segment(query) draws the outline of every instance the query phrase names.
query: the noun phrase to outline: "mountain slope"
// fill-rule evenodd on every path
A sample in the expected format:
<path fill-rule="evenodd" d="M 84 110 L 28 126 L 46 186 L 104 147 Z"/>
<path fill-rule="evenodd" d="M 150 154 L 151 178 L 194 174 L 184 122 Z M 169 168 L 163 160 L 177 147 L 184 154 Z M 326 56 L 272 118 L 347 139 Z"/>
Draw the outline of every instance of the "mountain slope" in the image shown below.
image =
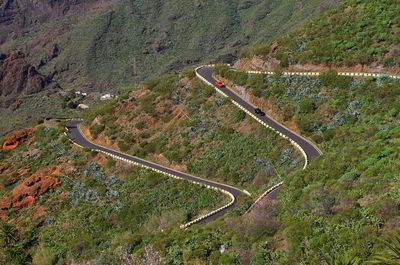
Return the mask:
<path fill-rule="evenodd" d="M 86 87 L 97 90 L 104 89 L 110 90 L 115 89 L 114 85 L 125 86 L 158 74 L 206 61 L 226 60 L 231 61 L 246 44 L 268 40 L 272 37 L 290 30 L 313 15 L 336 5 L 339 1 L 328 2 L 319 0 L 305 1 L 292 0 L 288 1 L 245 1 L 241 0 L 229 1 L 185 1 L 181 0 L 167 1 L 104 1 L 102 10 L 92 15 L 75 17 L 67 16 L 51 19 L 40 28 L 26 33 L 7 46 L 30 50 L 31 61 L 38 63 L 47 56 L 48 51 L 57 43 L 61 51 L 59 56 L 43 65 L 41 71 L 53 74 L 63 87 L 72 86 Z"/>
<path fill-rule="evenodd" d="M 61 98 L 59 93 L 61 89 L 57 82 L 46 76 L 39 73 L 36 68 L 28 63 L 25 56 L 21 52 L 17 51 L 6 55 L 0 55 L 0 118 L 2 122 L 0 124 L 0 135 L 4 135 L 9 131 L 18 129 L 27 125 L 31 125 L 41 119 L 52 113 L 61 113 Z"/>
<path fill-rule="evenodd" d="M 2 0 L 0 3 L 0 45 L 7 46 L 14 40 L 21 37 L 32 30 L 36 30 L 43 25 L 58 18 L 72 16 L 76 19 L 79 19 L 84 13 L 88 12 L 90 13 L 102 6 L 106 6 L 107 0 L 84 0 L 43 0 L 39 1 L 27 0 Z"/>
<path fill-rule="evenodd" d="M 23 54 L 19 52 L 14 52 L 4 56 L 4 61 L 0 62 L 0 95 L 6 102 L 9 98 L 10 101 L 18 99 L 20 97 L 34 94 L 46 90 L 54 90 L 60 88 L 55 82 L 37 72 L 36 68 L 27 63 Z M 8 107 L 5 101 L 2 107 Z"/>
<path fill-rule="evenodd" d="M 54 215 L 39 224 L 40 229 L 33 229 L 30 222 L 19 227 L 19 241 L 0 251 L 13 250 L 0 257 L 15 258 L 32 254 L 35 264 L 71 262 L 124 263 L 130 262 L 180 264 L 349 264 L 343 260 L 357 260 L 365 264 L 382 246 L 378 239 L 400 229 L 400 181 L 398 173 L 400 169 L 400 81 L 388 78 L 355 78 L 339 76 L 332 70 L 317 77 L 272 75 L 251 75 L 219 66 L 218 74 L 256 104 L 294 130 L 311 139 L 321 147 L 324 155 L 312 161 L 306 169 L 292 172 L 299 163 L 285 140 L 269 131 L 262 130 L 241 111 L 195 79 L 191 71 L 147 81 L 142 89 L 135 90 L 88 113 L 86 133 L 101 143 L 178 168 L 212 178 L 248 188 L 254 193 L 285 176 L 285 184 L 277 199 L 269 198 L 248 214 L 244 214 L 250 199 L 239 200 L 239 207 L 222 218 L 204 226 L 194 226 L 187 230 L 181 230 L 175 225 L 178 221 L 190 218 L 197 209 L 216 205 L 219 197 L 196 188 L 165 179 L 135 168 L 126 182 L 114 186 L 96 164 L 88 164 L 95 161 L 114 173 L 124 175 L 128 170 L 120 164 L 89 151 L 70 147 L 66 138 L 56 136 L 63 130 L 39 129 L 38 144 L 32 146 L 48 153 L 44 161 L 31 158 L 30 162 L 55 163 L 57 157 L 67 165 L 72 161 L 79 169 L 76 174 L 63 178 L 71 195 L 60 210 L 57 201 L 66 194 L 49 193 L 41 202 L 51 201 Z M 87 77 L 92 70 L 97 73 L 101 83 L 103 62 L 112 62 L 112 58 L 120 58 L 123 65 L 129 63 L 130 49 L 115 51 L 112 47 L 125 47 L 119 33 L 125 32 L 120 12 L 128 12 L 129 8 L 105 14 L 102 26 L 93 20 L 77 29 L 82 38 L 73 40 L 77 47 L 85 41 L 88 50 L 65 51 L 56 60 L 64 63 L 75 56 L 95 53 L 96 57 L 84 57 L 75 70 Z M 361 16 L 335 16 L 334 24 L 324 25 L 336 29 L 329 33 L 319 26 L 334 11 L 323 16 L 319 23 L 307 25 L 297 32 L 308 32 L 316 51 L 329 55 L 333 51 L 325 50 L 328 40 L 339 38 L 341 42 L 352 42 L 353 34 L 340 34 L 340 30 L 366 19 L 371 23 L 368 28 L 378 29 L 382 20 Z M 148 51 L 157 54 L 162 65 L 169 59 L 169 38 L 149 35 Z M 394 2 L 382 0 L 371 6 L 372 1 L 347 1 L 340 10 L 362 10 L 366 6 L 377 8 Z M 9 164 L 29 159 L 17 152 L 26 150 L 22 147 L 4 155 Z M 117 60 L 107 65 L 113 75 L 129 79 Z M 32 207 L 26 211 L 10 212 L 10 217 L 20 220 L 31 216 Z M 144 16 L 152 16 L 154 10 L 163 15 L 157 6 L 147 2 L 138 7 L 153 7 L 152 11 L 142 11 Z M 291 58 L 303 58 L 303 50 L 286 49 Z M 367 55 L 367 60 L 379 62 L 385 56 L 378 53 L 376 57 Z M 86 69 L 88 58 L 98 65 L 98 69 Z M 28 254 L 23 251 L 25 245 L 36 245 Z M 168 198 L 181 203 L 165 207 Z M 57 67 L 56 61 L 52 61 L 42 69 Z M 386 47 L 391 47 L 393 38 L 381 43 Z M 100 40 L 102 44 L 92 46 L 92 38 Z M 89 200 L 94 193 L 102 196 L 97 200 Z M 121 211 L 119 201 L 123 199 L 126 206 Z M 286 45 L 281 42 L 270 53 Z M 317 63 L 319 54 L 313 59 L 305 62 Z M 121 184 L 121 195 L 113 193 Z M 365 48 L 355 45 L 354 53 Z M 354 57 L 354 64 L 365 63 Z M 300 41 L 293 32 L 293 42 Z M 172 20 L 181 19 L 179 15 L 173 15 Z M 184 212 L 177 211 L 184 203 Z M 217 38 L 225 31 L 218 31 Z M 329 56 L 327 63 L 334 63 Z"/>
<path fill-rule="evenodd" d="M 369 0 L 365 1 L 347 0 L 344 4 L 309 22 L 304 26 L 285 36 L 278 38 L 272 43 L 262 44 L 248 49 L 242 56 L 250 58 L 254 55 L 261 55 L 267 60 L 274 58 L 280 61 L 278 66 L 295 68 L 297 64 L 303 65 L 308 63 L 331 66 L 345 66 L 366 65 L 370 67 L 372 71 L 380 71 L 384 67 L 393 72 L 400 72 L 400 45 L 400 21 L 399 17 L 400 9 L 399 1 L 393 0 L 377 1 Z"/>

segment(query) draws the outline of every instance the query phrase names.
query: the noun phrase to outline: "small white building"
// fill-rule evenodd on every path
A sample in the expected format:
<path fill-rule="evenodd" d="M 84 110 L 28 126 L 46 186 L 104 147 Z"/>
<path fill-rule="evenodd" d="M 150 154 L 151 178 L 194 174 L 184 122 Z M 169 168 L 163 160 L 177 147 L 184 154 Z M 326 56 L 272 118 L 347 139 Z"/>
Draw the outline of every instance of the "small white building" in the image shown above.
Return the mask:
<path fill-rule="evenodd" d="M 87 93 L 85 92 L 76 91 L 75 93 L 76 95 L 87 96 Z"/>
<path fill-rule="evenodd" d="M 114 98 L 114 95 L 108 93 L 103 95 L 100 97 L 100 100 L 108 100 Z"/>
<path fill-rule="evenodd" d="M 78 105 L 78 109 L 79 108 L 83 110 L 89 109 L 89 106 L 85 104 L 82 104 L 82 103 Z"/>

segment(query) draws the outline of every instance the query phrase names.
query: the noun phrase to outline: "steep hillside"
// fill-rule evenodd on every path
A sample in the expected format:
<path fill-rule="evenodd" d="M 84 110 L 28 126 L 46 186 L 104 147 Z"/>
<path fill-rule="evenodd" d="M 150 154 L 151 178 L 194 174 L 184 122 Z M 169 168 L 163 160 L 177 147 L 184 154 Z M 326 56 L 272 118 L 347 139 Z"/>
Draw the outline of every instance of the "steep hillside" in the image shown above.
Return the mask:
<path fill-rule="evenodd" d="M 85 13 L 91 13 L 98 9 L 104 8 L 105 6 L 110 5 L 111 1 L 103 0 L 74 0 L 43 0 L 39 1 L 27 0 L 2 0 L 0 3 L 0 47 L 7 47 L 15 40 L 32 31 L 38 30 L 42 26 L 47 23 L 63 17 L 72 17 L 76 20 L 78 20 L 85 16 Z"/>
<path fill-rule="evenodd" d="M 398 1 L 394 0 L 377 1 L 371 0 L 364 1 L 348 0 L 343 5 L 328 12 L 309 22 L 304 26 L 287 35 L 277 39 L 271 43 L 262 44 L 248 49 L 243 53 L 243 57 L 251 58 L 255 55 L 261 56 L 270 64 L 258 64 L 262 67 L 271 69 L 277 66 L 298 70 L 312 70 L 325 69 L 330 66 L 344 66 L 363 71 L 383 71 L 400 72 L 400 66 L 400 16 L 400 6 Z M 313 67 L 307 64 L 318 65 Z M 242 66 L 247 65 L 243 61 Z M 256 60 L 252 62 L 257 64 Z"/>
<path fill-rule="evenodd" d="M 1 227 L 9 227 L 16 239 L 11 239 L 7 245 L 1 240 L 0 261 L 19 263 L 31 261 L 35 264 L 49 264 L 91 261 L 118 264 L 134 260 L 139 264 L 190 263 L 212 260 L 213 264 L 232 264 L 232 239 L 240 235 L 236 231 L 242 230 L 245 237 L 253 237 L 258 233 L 270 236 L 280 225 L 276 218 L 279 208 L 275 201 L 257 212 L 268 216 L 267 220 L 256 214 L 240 217 L 256 197 L 268 187 L 300 168 L 303 162 L 299 153 L 286 141 L 252 120 L 243 112 L 196 78 L 191 70 L 183 74 L 166 76 L 146 82 L 143 86 L 91 110 L 87 114 L 84 132 L 98 143 L 203 177 L 245 188 L 252 193 L 252 198 L 245 196 L 239 198 L 239 207 L 230 213 L 227 222 L 231 228 L 225 226 L 223 219 L 208 226 L 194 227 L 187 231 L 179 230 L 179 224 L 190 220 L 209 209 L 226 203 L 227 197 L 221 194 L 183 181 L 178 181 L 115 161 L 100 154 L 80 149 L 69 142 L 62 132 L 64 127 L 61 122 L 56 128 L 37 127 L 35 134 L 30 130 L 23 131 L 5 139 L 0 166 L 0 214 L 7 223 L 0 221 Z M 221 245 L 229 250 L 226 255 L 217 254 Z M 189 247 L 187 238 L 192 238 L 195 245 Z M 143 261 L 155 256 L 159 262 Z M 267 230 L 259 230 L 265 225 L 269 226 Z M 227 233 L 222 233 L 221 227 L 225 227 Z M 247 238 L 243 242 L 252 242 Z"/>
<path fill-rule="evenodd" d="M 89 260 L 104 264 L 120 264 L 132 249 L 139 249 L 143 245 L 142 236 L 173 227 L 177 227 L 182 223 L 220 206 L 227 200 L 225 196 L 215 191 L 181 181 L 173 180 L 162 175 L 139 168 L 124 165 L 105 156 L 81 149 L 71 144 L 63 133 L 64 127 L 62 123 L 54 128 L 42 126 L 21 131 L 9 136 L 0 152 L 0 264 L 75 264 Z M 9 148 L 13 142 L 13 148 Z"/>
<path fill-rule="evenodd" d="M 118 98 L 102 103 L 86 112 L 83 133 L 97 143 L 199 176 L 247 189 L 253 195 L 239 197 L 238 207 L 215 221 L 181 230 L 177 225 L 221 204 L 227 199 L 217 192 L 127 165 L 91 151 L 73 146 L 64 135 L 62 122 L 55 128 L 39 127 L 22 131 L 4 140 L 0 164 L 0 215 L 6 222 L 0 221 L 0 263 L 67 264 L 249 264 L 254 265 L 277 264 L 365 264 L 379 253 L 388 260 L 377 264 L 398 264 L 398 242 L 390 248 L 379 240 L 400 232 L 400 81 L 386 77 L 355 78 L 339 75 L 332 70 L 313 77 L 281 75 L 279 68 L 320 69 L 336 68 L 398 71 L 398 6 L 395 0 L 371 1 L 346 0 L 343 6 L 325 14 L 291 34 L 243 52 L 248 58 L 240 61 L 243 67 L 252 67 L 254 60 L 264 67 L 278 67 L 274 75 L 249 74 L 220 65 L 215 70 L 217 76 L 244 97 L 290 128 L 315 142 L 323 153 L 302 170 L 301 156 L 285 139 L 261 126 L 233 104 L 197 79 L 192 69 L 151 79 L 134 89 L 127 85 L 159 72 L 170 71 L 195 62 L 233 58 L 243 44 L 269 38 L 268 34 L 281 25 L 282 29 L 316 11 L 317 2 L 287 1 L 202 1 L 134 1 L 116 4 L 108 11 L 73 24 L 54 41 L 32 49 L 31 60 L 39 62 L 40 69 L 64 84 L 96 90 L 129 87 Z M 248 214 L 244 213 L 254 198 L 268 187 L 282 180 L 284 184 L 279 192 L 266 198 Z M 60 25 L 53 20 L 39 31 L 31 32 L 12 44 L 16 47 L 34 43 L 33 39 Z M 270 4 L 271 13 L 263 14 Z M 57 56 L 48 56 L 55 48 Z M 63 23 L 69 23 L 68 18 L 62 17 Z"/>
<path fill-rule="evenodd" d="M 379 238 L 385 237 L 400 229 L 399 220 L 399 210 L 400 204 L 398 170 L 400 166 L 399 153 L 400 149 L 399 138 L 400 81 L 386 77 L 361 79 L 340 76 L 334 71 L 325 72 L 318 77 L 294 76 L 281 76 L 278 72 L 272 76 L 249 74 L 243 72 L 230 70 L 227 66 L 219 66 L 216 72 L 244 96 L 269 107 L 267 111 L 289 127 L 312 139 L 320 145 L 323 155 L 308 166 L 304 171 L 300 171 L 286 179 L 285 187 L 279 197 L 278 202 L 282 208 L 279 219 L 283 224 L 274 235 L 274 239 L 284 238 L 283 242 L 272 243 L 268 249 L 260 250 L 263 256 L 262 260 L 276 264 L 326 264 L 323 262 L 337 262 L 327 264 L 340 264 L 346 260 L 355 260 L 347 264 L 356 264 L 357 259 L 363 264 L 382 248 Z M 382 253 L 392 260 L 397 258 Z M 396 264 L 387 262 L 377 264 Z"/>
<path fill-rule="evenodd" d="M 252 193 L 254 198 L 279 180 L 302 166 L 303 161 L 299 152 L 291 146 L 289 142 L 284 140 L 255 122 L 242 111 L 193 76 L 193 71 L 187 71 L 186 76 L 172 75 L 148 81 L 139 90 L 132 92 L 121 100 L 91 111 L 86 119 L 87 125 L 85 131 L 87 135 L 99 143 L 141 157 L 199 176 L 243 188 Z"/>
<path fill-rule="evenodd" d="M 36 68 L 27 62 L 25 55 L 18 51 L 7 54 L 0 54 L 0 117 L 1 121 L 0 126 L 0 137 L 10 131 L 35 124 L 40 120 L 48 116 L 56 115 L 62 113 L 62 98 L 60 94 L 61 89 L 57 82 L 48 77 L 39 73 Z"/>
<path fill-rule="evenodd" d="M 51 16 L 39 21 L 48 22 L 27 32 L 13 41 L 8 41 L 3 47 L 18 47 L 29 53 L 31 61 L 41 66 L 40 71 L 55 77 L 63 87 L 83 87 L 94 90 L 117 90 L 118 87 L 130 85 L 155 75 L 206 61 L 232 60 L 244 46 L 257 41 L 266 41 L 279 34 L 286 32 L 316 14 L 336 5 L 340 1 L 322 1 L 318 0 L 306 1 L 248 1 L 238 0 L 226 2 L 222 1 L 185 1 L 181 0 L 167 1 L 99 1 L 103 3 L 97 12 L 84 15 L 79 11 L 76 18 L 71 10 L 83 10 L 83 2 L 57 1 L 54 5 L 56 10 L 68 10 L 65 12 L 52 12 L 63 16 Z M 48 61 L 48 54 L 57 44 L 61 53 L 55 58 Z M 23 16 L 28 16 L 30 21 L 37 17 L 26 11 Z M 9 31 L 8 22 L 4 22 L 2 27 Z M 91 6 L 94 1 L 90 1 L 84 5 Z M 8 4 L 10 9 L 14 4 Z M 47 4 L 44 10 L 48 10 Z"/>
<path fill-rule="evenodd" d="M 52 90 L 48 92 L 54 92 L 60 88 L 57 83 L 37 72 L 37 70 L 31 65 L 27 63 L 24 55 L 20 52 L 14 52 L 3 56 L 4 57 L 0 64 L 0 107 L 6 108 L 20 98 L 38 93 L 47 90 Z"/>

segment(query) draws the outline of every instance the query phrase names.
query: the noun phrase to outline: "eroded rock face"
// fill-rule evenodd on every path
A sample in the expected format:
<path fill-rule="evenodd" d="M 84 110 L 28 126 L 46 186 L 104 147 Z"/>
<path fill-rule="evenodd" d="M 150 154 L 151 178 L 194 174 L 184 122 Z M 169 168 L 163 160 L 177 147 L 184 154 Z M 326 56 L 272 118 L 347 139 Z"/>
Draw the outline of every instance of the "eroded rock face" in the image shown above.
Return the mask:
<path fill-rule="evenodd" d="M 37 72 L 36 68 L 28 63 L 25 58 L 24 54 L 19 51 L 15 51 L 5 56 L 5 57 L 0 65 L 0 95 L 4 99 L 0 103 L 0 107 L 7 108 L 19 97 L 33 94 L 45 90 L 54 89 L 58 89 L 59 87 L 57 83 Z"/>
<path fill-rule="evenodd" d="M 275 71 L 275 69 L 279 66 L 280 62 L 280 61 L 274 58 L 270 58 L 266 60 L 259 56 L 252 56 L 254 57 L 250 59 L 244 58 L 246 59 L 239 59 L 234 65 L 235 68 L 245 70 L 270 71 Z M 272 49 L 275 47 L 271 47 Z"/>
<path fill-rule="evenodd" d="M 39 196 L 45 193 L 51 189 L 54 189 L 60 186 L 61 184 L 60 180 L 55 177 L 60 175 L 60 169 L 56 166 L 43 168 L 37 171 L 32 175 L 26 179 L 20 184 L 15 187 L 10 193 L 5 195 L 3 199 L 0 200 L 0 217 L 4 218 L 6 216 L 9 209 L 19 210 L 30 206 L 34 204 Z"/>
<path fill-rule="evenodd" d="M 2 146 L 2 149 L 6 151 L 10 151 L 14 149 L 28 138 L 34 131 L 34 129 L 28 128 L 29 129 L 24 129 L 16 132 L 12 135 L 6 139 Z"/>

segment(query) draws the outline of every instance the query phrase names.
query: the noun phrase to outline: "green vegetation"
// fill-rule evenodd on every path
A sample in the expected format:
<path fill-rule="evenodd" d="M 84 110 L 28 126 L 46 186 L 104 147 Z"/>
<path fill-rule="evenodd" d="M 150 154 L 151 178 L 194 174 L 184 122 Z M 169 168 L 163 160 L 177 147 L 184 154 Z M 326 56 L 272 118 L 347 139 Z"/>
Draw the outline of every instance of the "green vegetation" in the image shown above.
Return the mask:
<path fill-rule="evenodd" d="M 70 209 L 65 209 L 53 218 L 52 222 L 44 227 L 39 235 L 39 243 L 60 259 L 87 260 L 96 256 L 101 253 L 103 259 L 117 263 L 113 254 L 117 248 L 125 248 L 135 252 L 144 247 L 143 236 L 148 237 L 152 234 L 165 229 L 178 226 L 198 216 L 200 209 L 209 209 L 223 203 L 224 199 L 216 192 L 182 181 L 175 181 L 161 175 L 140 169 L 134 169 L 126 179 L 119 181 L 112 177 L 107 178 L 98 184 L 98 171 L 81 183 L 64 182 L 66 190 L 69 190 L 69 204 L 75 206 Z M 92 190 L 89 200 L 85 199 Z M 122 235 L 126 240 L 121 240 Z M 114 180 L 115 184 L 109 184 Z M 84 170 L 88 170 L 87 166 Z"/>
<path fill-rule="evenodd" d="M 179 164 L 191 174 L 245 188 L 252 193 L 260 194 L 268 187 L 274 184 L 288 174 L 301 167 L 302 159 L 299 153 L 286 141 L 273 132 L 263 127 L 252 119 L 222 96 L 216 94 L 215 90 L 205 85 L 196 78 L 189 80 L 190 74 L 186 76 L 171 75 L 147 81 L 141 90 L 132 92 L 130 96 L 115 103 L 115 110 L 103 111 L 108 105 L 93 109 L 89 112 L 87 121 L 92 137 L 96 138 L 100 133 L 116 144 L 123 151 L 141 157 L 169 164 Z M 100 123 L 91 123 L 95 119 Z"/>
<path fill-rule="evenodd" d="M 0 135 L 3 135 L 14 130 L 20 129 L 27 126 L 33 126 L 42 121 L 47 117 L 68 117 L 71 111 L 62 108 L 62 102 L 61 98 L 58 93 L 52 94 L 47 94 L 47 92 L 42 92 L 26 98 L 21 99 L 17 109 L 6 109 L 4 108 L 0 109 Z"/>
<path fill-rule="evenodd" d="M 275 112 L 280 114 L 282 120 L 294 120 L 303 134 L 320 144 L 323 156 L 314 161 L 303 171 L 299 171 L 285 179 L 285 188 L 279 197 L 282 209 L 280 219 L 283 223 L 282 228 L 276 234 L 285 233 L 287 242 L 286 256 L 292 263 L 300 261 L 306 264 L 316 264 L 323 259 L 335 264 L 358 264 L 369 260 L 374 252 L 377 240 L 382 234 L 392 233 L 391 223 L 397 221 L 400 202 L 397 172 L 400 166 L 399 160 L 400 146 L 398 141 L 399 135 L 400 81 L 387 78 L 356 79 L 339 76 L 333 72 L 326 73 L 317 78 L 298 76 L 271 76 L 257 75 L 262 82 L 252 82 L 257 77 L 238 72 L 230 71 L 224 67 L 217 67 L 217 73 L 227 78 L 232 78 L 235 82 L 250 86 L 250 90 L 259 89 L 264 100 L 273 104 Z M 359 257 L 359 262 L 351 257 Z"/>
<path fill-rule="evenodd" d="M 74 87 L 79 88 L 83 86 L 96 91 L 112 90 L 116 91 L 131 84 L 190 65 L 211 61 L 233 61 L 244 46 L 259 41 L 268 41 L 273 37 L 286 32 L 311 17 L 317 12 L 336 6 L 339 0 L 329 1 L 313 0 L 299 3 L 295 0 L 284 1 L 274 0 L 250 1 L 236 0 L 227 2 L 221 1 L 189 1 L 183 0 L 165 1 L 131 0 L 118 3 L 77 22 L 74 18 L 62 18 L 42 26 L 39 30 L 18 39 L 14 46 L 24 50 L 31 45 L 35 47 L 38 39 L 45 38 L 51 32 L 66 32 L 47 42 L 45 46 L 35 53 L 27 52 L 35 63 L 47 56 L 55 42 L 62 46 L 60 55 L 40 70 L 46 73 L 57 69 L 58 74 L 54 77 L 65 87 Z"/>
<path fill-rule="evenodd" d="M 400 6 L 397 0 L 374 1 L 370 0 L 361 1 L 357 0 L 346 0 L 341 6 L 325 13 L 293 32 L 276 40 L 278 47 L 271 52 L 270 48 L 271 44 L 262 44 L 253 47 L 244 52 L 243 56 L 261 55 L 267 58 L 273 57 L 281 61 L 281 67 L 286 67 L 298 63 L 302 64 L 307 63 L 353 66 L 359 64 L 370 64 L 374 62 L 382 64 L 386 67 L 394 67 L 399 70 L 400 62 L 400 50 L 398 46 L 400 42 L 400 21 L 399 16 Z"/>
<path fill-rule="evenodd" d="M 63 164 L 61 179 L 63 184 L 58 190 L 49 192 L 38 198 L 37 205 L 46 206 L 47 217 L 37 222 L 32 217 L 36 208 L 32 207 L 19 211 L 10 210 L 7 214 L 10 222 L 0 222 L 0 263 L 21 264 L 61 264 L 88 261 L 103 264 L 137 263 L 142 264 L 249 264 L 254 265 L 277 264 L 395 264 L 399 262 L 400 154 L 400 81 L 384 77 L 360 79 L 340 76 L 334 71 L 324 73 L 318 77 L 284 76 L 278 71 L 273 75 L 251 75 L 219 65 L 215 72 L 227 81 L 246 87 L 255 98 L 269 106 L 278 119 L 319 145 L 324 154 L 311 162 L 305 170 L 299 170 L 302 161 L 298 152 L 279 136 L 261 126 L 212 89 L 195 78 L 191 70 L 146 81 L 142 87 L 90 110 L 86 115 L 86 126 L 97 141 L 107 140 L 125 152 L 142 157 L 204 177 L 245 188 L 255 196 L 283 178 L 285 182 L 276 199 L 262 200 L 259 206 L 245 216 L 251 198 L 240 196 L 237 208 L 212 223 L 180 230 L 178 225 L 226 202 L 226 198 L 214 191 L 137 168 L 127 168 L 117 161 L 72 146 L 58 129 L 38 129 L 32 146 L 24 145 L 9 153 L 1 153 L 2 162 L 11 163 L 17 170 L 28 164 L 34 171 L 46 165 Z M 233 34 L 217 25 L 237 26 L 228 17 L 243 18 L 250 23 L 249 33 L 264 34 L 261 24 L 277 16 L 262 16 L 264 1 L 255 4 L 243 0 L 237 10 L 227 3 L 196 2 L 202 24 L 194 24 L 198 34 L 193 38 L 186 15 L 191 14 L 187 3 L 179 3 L 188 13 L 180 14 L 171 13 L 172 2 L 158 5 L 151 2 L 121 5 L 111 14 L 97 17 L 74 28 L 74 34 L 79 33 L 87 39 L 79 51 L 68 48 L 58 61 L 65 64 L 71 58 L 86 58 L 74 64 L 83 74 L 83 79 L 117 80 L 124 84 L 131 80 L 130 70 L 122 70 L 136 56 L 137 62 L 149 65 L 146 71 L 157 73 L 152 63 L 157 59 L 162 71 L 178 68 L 187 54 L 175 51 L 195 49 L 197 41 L 214 40 L 215 47 L 206 42 L 201 54 L 230 54 L 232 46 L 214 53 L 218 45 L 227 46 L 224 40 L 232 42 L 242 32 L 240 26 Z M 377 62 L 389 67 L 398 67 L 398 6 L 395 1 L 347 0 L 343 6 L 320 17 L 301 29 L 278 40 L 279 46 L 269 55 L 270 44 L 248 50 L 245 55 L 259 54 L 279 58 L 282 67 L 307 62 L 339 65 Z M 148 54 L 141 58 L 127 33 L 131 27 L 136 32 L 139 19 L 160 22 L 170 21 L 165 27 L 140 28 L 150 43 L 138 43 Z M 4 196 L 20 181 L 15 174 L 2 174 L 0 196 Z M 181 31 L 184 39 L 194 39 L 192 43 L 179 46 L 183 42 L 174 35 L 175 30 Z M 22 156 L 30 148 L 39 149 L 39 158 Z M 294 5 L 290 2 L 269 2 L 271 6 Z M 250 12 L 248 17 L 238 16 L 238 12 Z M 258 20 L 251 20 L 254 12 L 259 12 Z M 279 19 L 267 26 L 284 24 Z M 78 47 L 79 41 L 71 37 L 70 41 Z M 98 68 L 90 68 L 88 62 L 95 62 Z M 221 31 L 204 31 L 212 26 Z M 214 12 L 204 14 L 211 6 Z M 123 20 L 133 10 L 132 17 Z M 207 60 L 200 55 L 197 60 Z M 388 238 L 383 243 L 379 238 Z"/>
<path fill-rule="evenodd" d="M 99 262 L 118 264 L 125 260 L 150 260 L 154 258 L 170 264 L 208 263 L 213 264 L 361 264 L 382 257 L 393 260 L 395 256 L 376 239 L 391 234 L 397 228 L 398 208 L 400 204 L 398 171 L 399 167 L 399 102 L 400 96 L 399 81 L 386 78 L 356 79 L 337 76 L 333 71 L 316 78 L 295 76 L 285 77 L 278 73 L 273 76 L 251 75 L 219 67 L 216 72 L 260 91 L 260 100 L 269 101 L 282 120 L 295 121 L 303 134 L 319 143 L 324 155 L 314 161 L 304 170 L 296 170 L 296 164 L 301 162 L 288 143 L 272 132 L 263 128 L 247 116 L 235 123 L 239 115 L 235 106 L 199 81 L 188 76 L 170 76 L 147 82 L 145 87 L 132 92 L 126 97 L 106 103 L 88 112 L 90 126 L 105 125 L 100 134 L 117 143 L 122 142 L 128 152 L 152 159 L 162 155 L 175 165 L 187 165 L 188 172 L 248 188 L 254 195 L 284 177 L 285 185 L 276 200 L 268 200 L 248 215 L 243 215 L 250 202 L 248 198 L 239 198 L 238 207 L 223 218 L 204 226 L 194 226 L 184 232 L 176 226 L 203 213 L 203 209 L 213 209 L 227 199 L 222 195 L 185 182 L 175 181 L 151 172 L 135 168 L 127 171 L 121 164 L 110 159 L 103 161 L 105 172 L 96 161 L 100 158 L 92 152 L 72 148 L 65 137 L 59 138 L 60 132 L 53 129 L 37 130 L 35 147 L 41 151 L 41 159 L 25 158 L 14 164 L 17 168 L 29 162 L 34 170 L 57 161 L 73 161 L 75 173 L 63 172 L 61 188 L 40 198 L 38 203 L 48 207 L 49 214 L 39 229 L 27 218 L 35 208 L 9 213 L 10 218 L 20 224 L 2 233 L 2 241 L 14 234 L 17 241 L 2 250 L 2 259 L 17 264 L 32 260 L 39 264 L 50 264 L 94 259 Z M 4 156 L 3 161 L 8 161 L 28 147 L 24 146 Z M 142 99 L 150 96 L 154 99 L 152 110 L 142 106 Z M 59 195 L 68 192 L 66 199 L 60 202 Z M 116 178 L 112 174 L 126 176 L 122 179 Z M 397 244 L 395 238 L 391 246 Z"/>
<path fill-rule="evenodd" d="M 59 129 L 39 127 L 35 133 L 34 140 L 30 145 L 24 144 L 11 152 L 2 153 L 1 165 L 13 164 L 11 171 L 2 169 L 1 184 L 6 186 L 0 192 L 0 200 L 25 178 L 14 173 L 28 166 L 32 173 L 46 166 L 57 165 L 61 171 L 60 180 L 63 185 L 54 191 L 49 191 L 38 198 L 33 206 L 17 211 L 9 210 L 6 221 L 0 220 L 0 264 L 60 264 L 95 259 L 108 264 L 119 264 L 123 258 L 121 253 L 142 253 L 149 239 L 167 229 L 178 229 L 180 224 L 187 222 L 228 202 L 229 198 L 216 191 L 183 181 L 178 181 L 153 172 L 136 167 L 127 168 L 110 158 L 113 175 L 102 169 L 98 163 L 102 160 L 102 156 L 73 146 L 62 133 L 63 127 Z M 32 156 L 27 156 L 26 153 L 32 153 Z M 107 161 L 106 168 L 110 166 Z M 71 161 L 74 165 L 71 169 Z"/>
<path fill-rule="evenodd" d="M 374 256 L 371 262 L 371 264 L 383 264 L 392 265 L 397 263 L 400 259 L 400 231 L 397 231 L 393 236 L 393 237 L 387 240 L 383 241 L 385 247 L 386 248 L 379 253 L 378 253 Z"/>

